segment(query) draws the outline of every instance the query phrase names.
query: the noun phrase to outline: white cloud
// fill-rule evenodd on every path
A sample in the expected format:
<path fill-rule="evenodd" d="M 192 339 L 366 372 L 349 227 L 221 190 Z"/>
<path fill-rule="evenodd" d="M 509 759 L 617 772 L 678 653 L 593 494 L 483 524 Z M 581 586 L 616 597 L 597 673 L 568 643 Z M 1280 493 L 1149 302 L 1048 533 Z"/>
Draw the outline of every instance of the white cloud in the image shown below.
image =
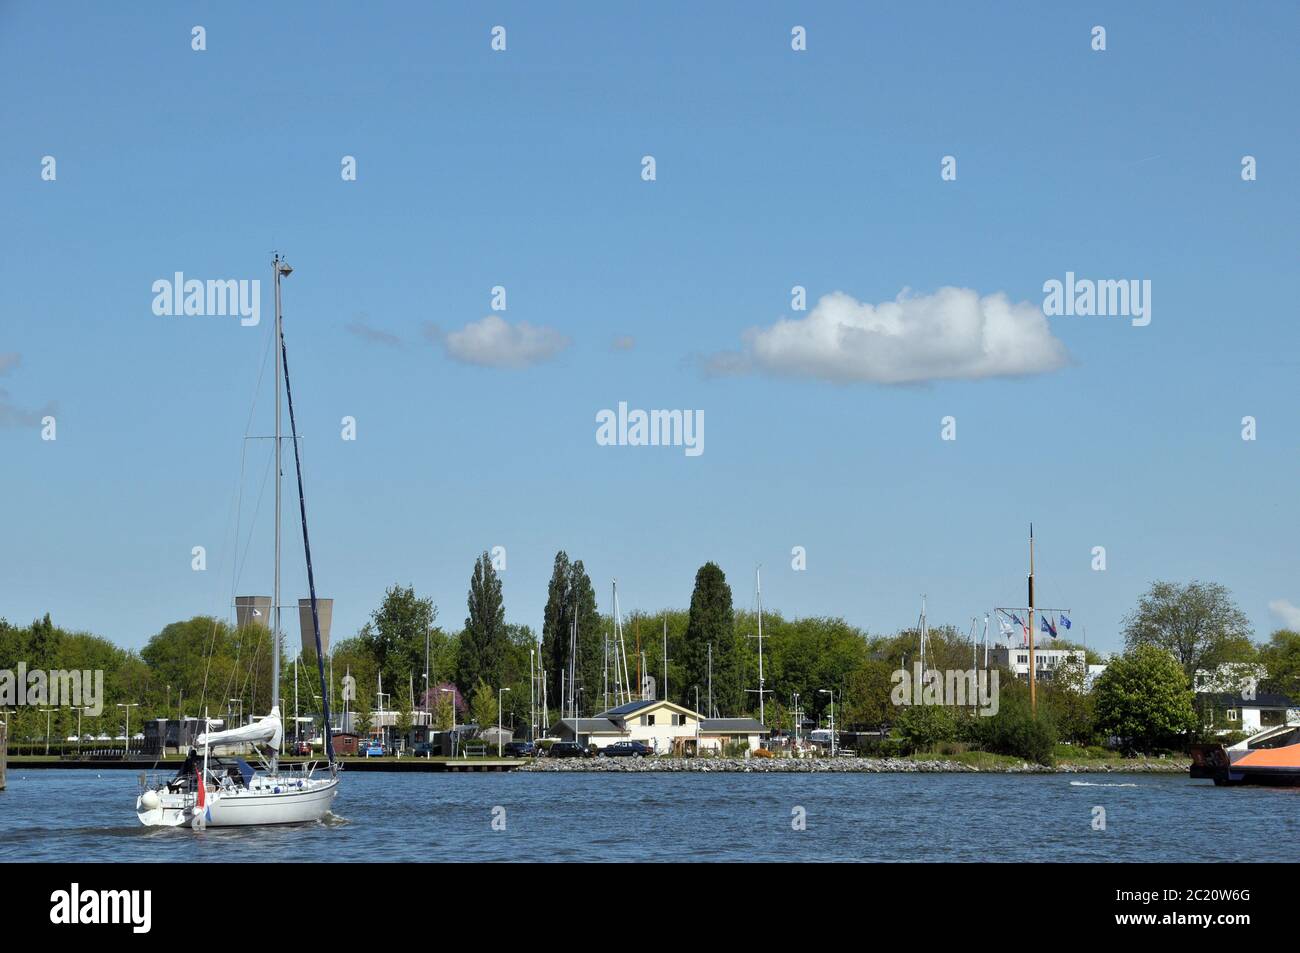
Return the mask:
<path fill-rule="evenodd" d="M 1070 360 L 1064 345 L 1053 335 L 1039 306 L 1027 302 L 1013 303 L 1002 292 L 984 296 L 969 288 L 943 287 L 933 293 L 913 296 L 905 288 L 894 301 L 870 305 L 839 291 L 823 296 L 805 317 L 781 319 L 769 327 L 754 327 L 745 332 L 743 350 L 713 356 L 709 366 L 718 373 L 758 372 L 833 381 L 901 384 L 939 380 L 1031 375 L 1056 370 Z"/>
<path fill-rule="evenodd" d="M 525 321 L 511 324 L 494 313 L 459 330 L 443 334 L 434 327 L 426 327 L 426 335 L 441 342 L 448 356 L 460 362 L 482 366 L 505 368 L 526 367 L 549 360 L 569 345 L 571 340 L 554 329 L 532 325 Z"/>
<path fill-rule="evenodd" d="M 1289 600 L 1280 599 L 1269 602 L 1269 608 L 1272 613 L 1279 618 L 1288 629 L 1300 631 L 1300 608 L 1292 604 Z"/>

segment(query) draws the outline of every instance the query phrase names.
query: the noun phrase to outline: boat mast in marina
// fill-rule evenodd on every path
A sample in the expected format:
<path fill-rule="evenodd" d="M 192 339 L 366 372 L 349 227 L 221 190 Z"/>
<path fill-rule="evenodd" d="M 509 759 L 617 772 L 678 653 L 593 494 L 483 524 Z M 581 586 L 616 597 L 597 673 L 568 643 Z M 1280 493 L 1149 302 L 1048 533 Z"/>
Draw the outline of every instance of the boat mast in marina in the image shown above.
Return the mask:
<path fill-rule="evenodd" d="M 756 595 L 757 617 L 758 661 L 758 687 L 757 691 L 760 708 L 760 724 L 765 725 L 765 684 L 763 662 L 762 633 L 762 609 L 761 586 L 761 574 L 760 567 L 756 567 Z M 746 690 L 751 692 L 755 690 Z"/>
<path fill-rule="evenodd" d="M 278 711 L 279 706 L 281 631 L 281 519 L 282 465 L 281 380 L 285 370 L 281 345 L 282 337 L 281 278 L 292 273 L 292 268 L 276 256 L 273 261 L 274 291 L 274 344 L 276 367 L 274 386 L 275 399 L 274 466 L 274 570 L 272 612 L 272 662 L 271 671 L 272 711 Z M 279 747 L 270 758 L 270 770 L 273 775 L 278 770 Z"/>

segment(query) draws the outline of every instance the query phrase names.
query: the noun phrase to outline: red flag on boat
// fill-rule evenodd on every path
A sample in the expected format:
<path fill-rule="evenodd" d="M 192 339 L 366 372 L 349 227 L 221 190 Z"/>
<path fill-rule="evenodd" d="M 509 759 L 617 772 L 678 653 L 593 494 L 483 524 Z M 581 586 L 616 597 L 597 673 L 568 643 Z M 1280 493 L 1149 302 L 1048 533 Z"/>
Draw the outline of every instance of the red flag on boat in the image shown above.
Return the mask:
<path fill-rule="evenodd" d="M 206 793 L 206 784 L 203 775 L 203 770 L 201 766 L 196 765 L 197 797 L 197 803 L 200 810 L 205 809 Z"/>

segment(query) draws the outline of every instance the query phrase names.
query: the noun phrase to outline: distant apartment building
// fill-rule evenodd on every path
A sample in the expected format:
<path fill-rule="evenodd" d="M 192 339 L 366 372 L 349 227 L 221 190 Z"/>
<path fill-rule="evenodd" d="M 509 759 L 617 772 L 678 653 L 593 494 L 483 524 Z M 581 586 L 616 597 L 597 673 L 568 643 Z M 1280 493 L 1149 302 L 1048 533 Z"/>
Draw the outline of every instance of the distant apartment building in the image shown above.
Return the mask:
<path fill-rule="evenodd" d="M 1084 671 L 1090 675 L 1086 661 L 1086 654 L 1083 650 L 1046 648 L 1036 646 L 1034 651 L 1037 680 L 1051 680 L 1059 668 L 1071 660 L 1084 667 Z M 990 666 L 1008 669 L 1021 679 L 1028 680 L 1029 674 L 1029 650 L 1027 646 L 990 646 L 989 656 Z"/>

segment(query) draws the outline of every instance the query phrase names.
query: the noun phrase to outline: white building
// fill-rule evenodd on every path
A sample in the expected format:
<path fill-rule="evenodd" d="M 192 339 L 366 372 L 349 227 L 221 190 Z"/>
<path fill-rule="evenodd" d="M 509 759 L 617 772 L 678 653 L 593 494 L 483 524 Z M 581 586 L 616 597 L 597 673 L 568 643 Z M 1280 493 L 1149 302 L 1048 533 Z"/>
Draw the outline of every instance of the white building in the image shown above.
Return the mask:
<path fill-rule="evenodd" d="M 709 719 L 683 706 L 664 700 L 640 700 L 615 707 L 590 718 L 561 719 L 550 727 L 549 734 L 561 740 L 572 740 L 601 749 L 619 741 L 638 741 L 650 747 L 657 754 L 689 754 L 707 751 L 721 752 L 729 744 L 742 742 L 751 750 L 760 747 L 769 730 L 752 718 L 727 718 Z"/>
<path fill-rule="evenodd" d="M 1242 696 L 1247 693 L 1229 691 L 1218 693 L 1198 693 L 1197 700 L 1207 730 L 1217 730 L 1220 734 L 1237 731 L 1252 734 L 1266 728 L 1276 727 L 1285 723 L 1300 723 L 1300 711 L 1293 700 L 1279 694 L 1249 692 L 1249 699 Z"/>
<path fill-rule="evenodd" d="M 1074 661 L 1087 672 L 1086 653 L 1082 650 L 1068 649 L 1045 648 L 1036 645 L 1034 651 L 1037 680 L 1050 680 L 1058 669 L 1069 661 Z M 995 667 L 1010 669 L 1017 677 L 1027 680 L 1029 675 L 1029 650 L 1027 645 L 1017 646 L 1003 646 L 990 647 L 990 664 Z"/>

